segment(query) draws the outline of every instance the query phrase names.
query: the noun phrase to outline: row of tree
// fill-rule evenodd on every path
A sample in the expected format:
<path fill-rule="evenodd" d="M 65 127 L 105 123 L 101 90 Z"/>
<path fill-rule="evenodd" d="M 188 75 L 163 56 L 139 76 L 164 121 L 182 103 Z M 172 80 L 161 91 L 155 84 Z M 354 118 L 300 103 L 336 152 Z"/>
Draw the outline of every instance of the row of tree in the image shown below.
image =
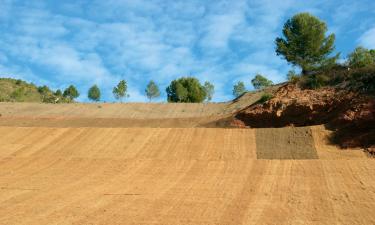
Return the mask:
<path fill-rule="evenodd" d="M 310 79 L 312 83 L 317 82 L 316 71 L 329 68 L 335 66 L 340 55 L 339 53 L 332 55 L 334 49 L 335 35 L 333 34 L 326 36 L 327 28 L 326 24 L 318 18 L 308 13 L 300 13 L 285 22 L 282 32 L 283 36 L 275 39 L 276 49 L 276 54 L 281 56 L 291 64 L 300 68 L 304 77 L 310 76 L 315 79 Z M 209 82 L 205 82 L 202 86 L 198 79 L 191 77 L 183 77 L 172 81 L 166 89 L 168 102 L 197 102 L 210 101 L 214 93 L 214 85 Z M 356 68 L 365 67 L 369 65 L 375 65 L 375 50 L 366 49 L 362 47 L 357 47 L 348 57 L 345 66 Z M 272 85 L 272 81 L 268 80 L 265 76 L 258 74 L 250 81 L 256 90 Z M 128 97 L 126 81 L 122 80 L 113 90 L 114 97 L 118 100 L 122 101 L 124 97 Z M 151 100 L 160 96 L 160 92 L 158 87 L 155 82 L 150 81 L 145 90 L 146 96 Z M 100 90 L 96 84 L 88 90 L 88 99 L 95 101 L 99 101 L 101 95 Z M 244 82 L 240 81 L 234 85 L 232 93 L 237 98 L 247 91 Z M 74 86 L 70 86 L 62 93 L 58 93 L 72 100 L 80 96 L 77 90 Z M 288 80 L 293 81 L 298 79 L 301 76 L 294 71 L 290 71 L 287 76 Z M 315 84 L 310 87 L 317 87 Z"/>
<path fill-rule="evenodd" d="M 129 97 L 128 90 L 127 82 L 125 80 L 121 80 L 113 89 L 112 92 L 115 98 L 116 99 L 121 101 L 122 102 L 124 98 Z M 74 85 L 70 85 L 69 87 L 64 90 L 64 92 L 58 89 L 55 93 L 55 95 L 60 96 L 67 98 L 68 98 L 72 101 L 78 97 L 80 96 L 80 94 L 77 89 Z M 156 98 L 160 96 L 160 92 L 158 87 L 154 81 L 150 81 L 147 86 L 145 90 L 146 95 L 150 101 L 154 98 Z M 101 97 L 101 92 L 98 86 L 97 85 L 93 85 L 93 86 L 89 88 L 87 95 L 88 98 L 93 101 L 100 101 Z"/>
<path fill-rule="evenodd" d="M 202 85 L 199 80 L 193 77 L 183 77 L 172 81 L 166 89 L 167 97 L 168 102 L 182 102 L 191 103 L 196 102 L 211 101 L 214 93 L 214 85 L 207 81 Z M 113 88 L 112 92 L 116 100 L 123 101 L 123 99 L 129 97 L 127 82 L 122 80 Z M 80 94 L 75 86 L 71 85 L 62 92 L 58 89 L 55 93 L 56 96 L 61 96 L 69 99 L 72 101 L 81 95 Z M 146 86 L 145 93 L 150 102 L 151 100 L 160 96 L 160 91 L 158 85 L 154 81 L 150 81 Z M 251 82 L 255 89 L 260 89 L 272 85 L 272 82 L 258 73 Z M 93 101 L 100 101 L 101 97 L 101 91 L 97 85 L 94 85 L 88 89 L 87 97 Z M 245 84 L 241 81 L 233 86 L 233 94 L 236 98 L 246 92 Z"/>

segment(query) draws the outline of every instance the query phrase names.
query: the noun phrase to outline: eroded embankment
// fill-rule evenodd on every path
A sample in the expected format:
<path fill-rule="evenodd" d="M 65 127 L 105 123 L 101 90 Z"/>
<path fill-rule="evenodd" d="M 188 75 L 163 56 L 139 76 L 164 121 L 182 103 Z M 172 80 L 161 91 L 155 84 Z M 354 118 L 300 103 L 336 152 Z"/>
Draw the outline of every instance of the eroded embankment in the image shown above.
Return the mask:
<path fill-rule="evenodd" d="M 332 88 L 324 88 L 316 90 L 303 90 L 290 83 L 279 88 L 275 93 L 272 99 L 263 104 L 253 104 L 237 113 L 230 124 L 237 126 L 258 128 L 262 127 L 308 126 L 325 124 L 329 128 L 335 131 L 332 135 L 332 142 L 340 144 L 343 147 L 369 147 L 375 144 L 375 99 L 370 96 L 361 95 L 353 92 Z"/>

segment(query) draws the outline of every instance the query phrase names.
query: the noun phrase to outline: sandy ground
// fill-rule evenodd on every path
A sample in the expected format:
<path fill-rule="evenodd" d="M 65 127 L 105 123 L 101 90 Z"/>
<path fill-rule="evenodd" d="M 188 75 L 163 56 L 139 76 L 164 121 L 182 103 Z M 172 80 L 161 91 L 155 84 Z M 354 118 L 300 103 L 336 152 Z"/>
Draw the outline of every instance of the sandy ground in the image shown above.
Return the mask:
<path fill-rule="evenodd" d="M 0 225 L 26 224 L 31 225 L 56 224 L 168 224 L 174 225 L 193 224 L 218 224 L 222 225 L 259 224 L 375 224 L 375 162 L 358 151 L 352 154 L 326 146 L 322 127 L 311 127 L 298 143 L 308 143 L 309 148 L 303 159 L 289 159 L 279 160 L 280 152 L 286 151 L 290 156 L 289 137 L 295 135 L 301 136 L 302 130 L 288 130 L 282 136 L 283 130 L 269 129 L 259 131 L 251 129 L 175 128 L 100 128 L 96 127 L 78 128 L 1 126 L 0 131 Z M 268 159 L 259 159 L 259 151 L 264 151 L 266 145 Z M 278 138 L 259 138 L 260 134 Z M 311 150 L 315 150 L 315 155 L 311 155 Z M 271 160 L 273 151 L 276 156 Z"/>
<path fill-rule="evenodd" d="M 245 94 L 239 98 L 229 102 L 219 103 L 121 103 L 82 103 L 60 104 L 30 103 L 22 103 L 0 102 L 0 118 L 75 118 L 97 118 L 110 119 L 117 118 L 136 119 L 163 119 L 188 118 L 207 117 L 228 115 L 258 101 L 264 92 L 258 91 L 256 92 L 250 92 Z M 272 87 L 266 92 L 273 92 L 278 87 Z"/>

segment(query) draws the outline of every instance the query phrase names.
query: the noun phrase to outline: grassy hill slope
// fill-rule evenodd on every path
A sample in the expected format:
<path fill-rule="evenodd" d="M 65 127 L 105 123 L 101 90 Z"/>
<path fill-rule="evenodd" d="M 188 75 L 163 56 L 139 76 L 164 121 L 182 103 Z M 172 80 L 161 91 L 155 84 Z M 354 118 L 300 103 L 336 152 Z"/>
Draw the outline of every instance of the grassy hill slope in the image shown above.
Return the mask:
<path fill-rule="evenodd" d="M 68 102 L 70 101 L 62 96 L 57 95 L 53 92 L 46 86 L 38 87 L 32 83 L 28 83 L 24 81 L 10 78 L 0 78 L 0 102 L 21 102 L 54 103 Z"/>

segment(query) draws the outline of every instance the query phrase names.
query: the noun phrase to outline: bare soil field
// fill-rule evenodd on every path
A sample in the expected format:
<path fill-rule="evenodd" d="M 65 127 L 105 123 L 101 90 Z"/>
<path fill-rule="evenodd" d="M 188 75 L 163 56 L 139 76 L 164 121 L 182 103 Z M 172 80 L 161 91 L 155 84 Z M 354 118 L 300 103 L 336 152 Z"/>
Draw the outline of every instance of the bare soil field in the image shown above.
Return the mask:
<path fill-rule="evenodd" d="M 375 165 L 373 159 L 368 158 L 360 151 L 343 151 L 326 145 L 323 127 L 314 127 L 297 130 L 288 127 L 283 136 L 284 128 L 259 131 L 255 129 L 163 128 L 33 127 L 0 126 L 0 225 L 85 224 L 211 224 L 232 225 L 246 224 L 375 224 Z M 298 148 L 307 152 L 306 158 L 315 150 L 316 154 L 310 159 L 280 159 L 280 151 L 290 155 L 289 136 L 300 136 L 299 143 L 308 142 L 308 151 Z M 266 145 L 267 159 L 260 159 L 258 151 L 264 151 Z M 261 138 L 262 134 L 277 138 Z"/>
<path fill-rule="evenodd" d="M 202 117 L 207 117 L 230 114 L 258 101 L 263 93 L 261 90 L 257 92 L 250 92 L 233 101 L 221 103 L 121 103 L 97 103 L 93 104 L 83 103 L 57 104 L 33 103 L 24 103 L 0 102 L 0 113 L 2 117 L 9 118 L 60 118 L 104 118 L 151 119 L 191 118 Z M 275 86 L 268 91 L 274 91 Z"/>

